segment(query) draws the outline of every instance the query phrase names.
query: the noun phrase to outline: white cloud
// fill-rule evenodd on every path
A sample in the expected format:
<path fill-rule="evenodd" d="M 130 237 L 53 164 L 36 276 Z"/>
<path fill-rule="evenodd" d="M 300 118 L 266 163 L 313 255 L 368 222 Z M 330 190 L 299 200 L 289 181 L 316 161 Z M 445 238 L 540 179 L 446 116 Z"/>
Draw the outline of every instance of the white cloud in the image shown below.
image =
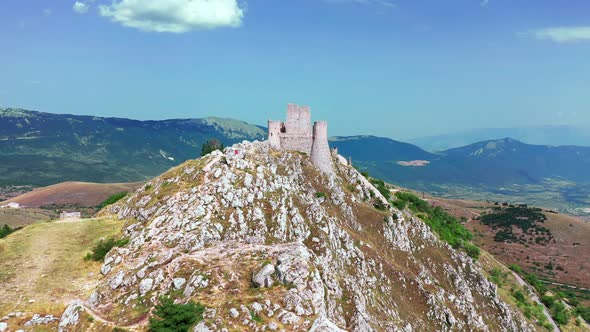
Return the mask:
<path fill-rule="evenodd" d="M 84 14 L 88 12 L 89 8 L 89 5 L 85 3 L 77 1 L 76 1 L 73 6 L 73 10 L 78 13 L 80 14 Z"/>
<path fill-rule="evenodd" d="M 43 14 L 46 16 L 50 16 L 52 14 L 52 10 L 49 8 L 45 8 L 47 9 L 43 9 Z"/>
<path fill-rule="evenodd" d="M 559 43 L 567 43 L 583 41 L 590 41 L 590 26 L 578 26 L 576 27 L 557 27 L 540 29 L 532 31 L 531 34 L 536 38 L 542 40 L 550 40 Z"/>
<path fill-rule="evenodd" d="M 147 31 L 181 33 L 192 30 L 209 29 L 224 27 L 237 27 L 241 25 L 244 14 L 244 10 L 238 5 L 237 0 L 118 0 L 114 0 L 111 5 L 99 5 L 100 14 L 125 26 Z"/>

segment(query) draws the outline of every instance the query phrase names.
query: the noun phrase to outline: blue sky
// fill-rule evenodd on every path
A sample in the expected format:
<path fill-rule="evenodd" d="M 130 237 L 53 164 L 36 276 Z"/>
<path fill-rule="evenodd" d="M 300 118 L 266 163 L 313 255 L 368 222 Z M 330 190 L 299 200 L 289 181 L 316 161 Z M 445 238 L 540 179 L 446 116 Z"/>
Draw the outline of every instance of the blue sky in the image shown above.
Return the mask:
<path fill-rule="evenodd" d="M 0 9 L 0 106 L 25 108 L 48 112 L 154 119 L 216 116 L 237 118 L 265 126 L 267 118 L 282 119 L 288 102 L 311 105 L 314 120 L 329 120 L 332 135 L 371 134 L 401 139 L 483 127 L 505 127 L 556 124 L 590 125 L 590 2 L 583 0 L 558 1 L 466 0 L 244 0 L 114 0 L 59 1 L 39 0 L 2 0 Z"/>

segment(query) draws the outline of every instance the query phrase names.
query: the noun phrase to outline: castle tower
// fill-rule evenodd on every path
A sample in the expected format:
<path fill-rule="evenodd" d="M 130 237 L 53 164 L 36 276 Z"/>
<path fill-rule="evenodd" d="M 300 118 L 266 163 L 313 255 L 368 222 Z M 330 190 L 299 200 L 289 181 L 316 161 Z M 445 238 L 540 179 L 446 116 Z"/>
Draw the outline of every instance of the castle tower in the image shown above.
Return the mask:
<path fill-rule="evenodd" d="M 311 152 L 312 141 L 311 118 L 310 110 L 308 106 L 300 106 L 296 104 L 288 104 L 287 113 L 287 119 L 283 126 L 281 133 L 281 148 L 290 151 L 299 151 L 309 155 Z"/>
<path fill-rule="evenodd" d="M 280 135 L 283 124 L 281 121 L 275 121 L 269 120 L 268 123 L 268 140 L 270 144 L 271 147 L 278 150 L 281 149 L 281 142 Z"/>
<path fill-rule="evenodd" d="M 311 159 L 312 163 L 322 171 L 326 173 L 333 174 L 334 172 L 330 150 L 328 143 L 327 126 L 327 122 L 315 122 L 313 126 L 313 142 L 311 150 Z"/>

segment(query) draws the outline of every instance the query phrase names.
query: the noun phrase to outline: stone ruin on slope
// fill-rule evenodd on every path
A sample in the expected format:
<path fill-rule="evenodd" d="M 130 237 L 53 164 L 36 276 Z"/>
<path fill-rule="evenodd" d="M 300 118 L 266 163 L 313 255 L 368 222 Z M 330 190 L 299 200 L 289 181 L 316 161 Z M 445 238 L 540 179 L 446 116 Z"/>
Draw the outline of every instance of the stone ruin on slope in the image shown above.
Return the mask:
<path fill-rule="evenodd" d="M 334 173 L 330 149 L 328 144 L 327 125 L 325 121 L 314 122 L 313 127 L 311 125 L 311 116 L 309 106 L 301 106 L 294 104 L 288 104 L 286 122 L 269 120 L 268 123 L 268 140 L 272 148 L 279 150 L 297 151 L 305 153 L 309 155 L 313 164 L 325 173 L 332 174 Z"/>

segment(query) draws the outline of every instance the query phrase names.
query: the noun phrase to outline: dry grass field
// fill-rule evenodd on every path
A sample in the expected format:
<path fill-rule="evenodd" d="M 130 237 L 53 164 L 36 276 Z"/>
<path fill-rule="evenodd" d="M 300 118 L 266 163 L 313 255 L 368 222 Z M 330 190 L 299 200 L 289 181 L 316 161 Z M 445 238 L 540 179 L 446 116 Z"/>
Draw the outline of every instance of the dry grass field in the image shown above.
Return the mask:
<path fill-rule="evenodd" d="M 33 208 L 21 209 L 11 209 L 5 208 L 0 210 L 0 226 L 7 225 L 13 228 L 23 227 L 24 226 L 39 222 L 45 222 L 49 221 L 58 217 L 58 214 L 53 211 L 44 209 Z"/>
<path fill-rule="evenodd" d="M 64 182 L 58 184 L 36 189 L 1 203 L 4 204 L 12 202 L 16 202 L 25 207 L 39 207 L 53 205 L 68 205 L 91 206 L 97 206 L 107 198 L 116 193 L 133 191 L 139 187 L 144 183 L 108 183 L 104 184 L 100 183 L 76 182 Z"/>
<path fill-rule="evenodd" d="M 0 240 L 0 300 L 0 317 L 12 312 L 21 312 L 26 313 L 16 323 L 23 323 L 34 313 L 60 315 L 69 301 L 77 298 L 86 299 L 100 277 L 100 262 L 85 261 L 84 257 L 99 239 L 117 234 L 121 230 L 122 222 L 106 219 L 81 219 L 76 220 L 39 223 L 28 226 Z"/>

